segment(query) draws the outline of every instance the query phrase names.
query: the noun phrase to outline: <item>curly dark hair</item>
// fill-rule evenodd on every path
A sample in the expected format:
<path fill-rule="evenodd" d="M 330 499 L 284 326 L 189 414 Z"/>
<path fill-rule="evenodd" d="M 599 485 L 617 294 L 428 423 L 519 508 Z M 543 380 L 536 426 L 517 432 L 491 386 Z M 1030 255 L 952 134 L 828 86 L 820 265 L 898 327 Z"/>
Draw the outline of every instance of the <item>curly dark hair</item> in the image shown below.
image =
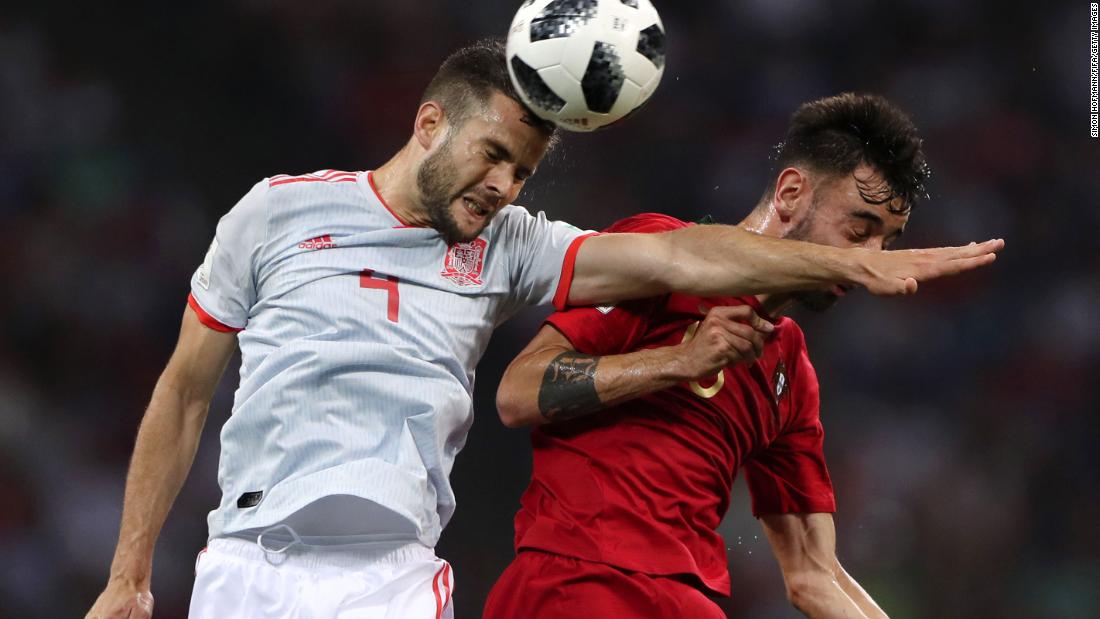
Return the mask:
<path fill-rule="evenodd" d="M 439 103 L 453 125 L 460 126 L 476 111 L 485 107 L 494 91 L 499 92 L 517 102 L 526 112 L 524 122 L 534 127 L 553 141 L 556 137 L 556 126 L 551 122 L 541 119 L 523 103 L 510 78 L 507 67 L 505 42 L 501 39 L 492 38 L 479 40 L 456 50 L 446 58 L 424 91 L 420 103 L 431 101 Z"/>
<path fill-rule="evenodd" d="M 928 196 L 925 184 L 930 175 L 930 169 L 921 148 L 922 140 L 908 115 L 881 96 L 872 94 L 845 93 L 802 104 L 792 116 L 785 140 L 776 147 L 776 163 L 779 170 L 792 165 L 803 165 L 815 171 L 838 175 L 849 175 L 862 163 L 869 164 L 885 182 L 877 186 L 857 178 L 860 194 L 866 202 L 873 204 L 889 204 L 897 198 L 902 198 L 898 206 L 889 206 L 892 213 L 907 214 L 914 203 Z"/>

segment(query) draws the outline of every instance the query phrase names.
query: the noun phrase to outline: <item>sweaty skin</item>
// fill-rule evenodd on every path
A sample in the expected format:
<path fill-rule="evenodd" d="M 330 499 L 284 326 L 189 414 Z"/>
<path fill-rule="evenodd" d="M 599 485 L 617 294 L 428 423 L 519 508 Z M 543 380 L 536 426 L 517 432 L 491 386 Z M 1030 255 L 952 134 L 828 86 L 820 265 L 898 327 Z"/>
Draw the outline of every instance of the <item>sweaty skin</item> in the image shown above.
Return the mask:
<path fill-rule="evenodd" d="M 657 235 L 608 234 L 586 239 L 577 253 L 568 303 L 614 302 L 676 291 L 699 296 L 734 295 L 807 289 L 827 290 L 836 285 L 864 286 L 877 295 L 913 294 L 921 282 L 989 265 L 1003 245 L 1000 239 L 966 247 L 886 252 L 861 248 L 842 249 L 774 238 L 731 226 L 700 226 Z M 526 120 L 527 113 L 519 103 L 495 91 L 483 108 L 460 125 L 451 125 L 440 103 L 430 100 L 419 106 L 408 143 L 373 174 L 380 195 L 406 225 L 436 227 L 448 242 L 476 237 L 504 206 L 514 201 L 544 155 L 551 140 Z M 188 473 L 211 396 L 237 341 L 231 334 L 210 335 L 187 308 L 177 348 L 154 392 L 139 432 L 128 476 L 118 543 L 108 583 L 86 618 L 151 616 L 150 584 L 153 548 L 168 511 Z M 418 183 L 419 172 L 427 164 L 437 167 L 432 183 Z"/>

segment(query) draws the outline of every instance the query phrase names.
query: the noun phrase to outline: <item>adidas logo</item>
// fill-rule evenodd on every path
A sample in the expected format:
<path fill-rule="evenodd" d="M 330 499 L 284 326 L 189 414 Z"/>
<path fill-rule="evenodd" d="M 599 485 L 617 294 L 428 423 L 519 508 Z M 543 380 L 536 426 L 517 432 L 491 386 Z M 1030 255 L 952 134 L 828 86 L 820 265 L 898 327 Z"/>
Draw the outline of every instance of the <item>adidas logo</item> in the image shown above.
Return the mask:
<path fill-rule="evenodd" d="M 331 236 L 326 234 L 315 238 L 313 238 L 298 244 L 298 248 L 310 250 L 314 250 L 327 249 L 337 247 L 337 244 L 332 241 Z"/>

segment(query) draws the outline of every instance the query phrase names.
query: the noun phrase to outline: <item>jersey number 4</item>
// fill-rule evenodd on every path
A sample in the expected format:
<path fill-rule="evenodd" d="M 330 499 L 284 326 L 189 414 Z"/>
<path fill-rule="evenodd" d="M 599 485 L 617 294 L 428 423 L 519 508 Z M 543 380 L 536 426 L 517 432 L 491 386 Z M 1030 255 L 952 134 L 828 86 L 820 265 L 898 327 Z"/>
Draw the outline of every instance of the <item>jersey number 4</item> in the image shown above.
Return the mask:
<path fill-rule="evenodd" d="M 392 322 L 398 322 L 399 314 L 400 297 L 398 284 L 400 280 L 395 276 L 384 276 L 384 279 L 374 277 L 374 271 L 371 269 L 363 269 L 360 274 L 360 288 L 366 288 L 384 290 L 387 294 L 387 318 Z"/>

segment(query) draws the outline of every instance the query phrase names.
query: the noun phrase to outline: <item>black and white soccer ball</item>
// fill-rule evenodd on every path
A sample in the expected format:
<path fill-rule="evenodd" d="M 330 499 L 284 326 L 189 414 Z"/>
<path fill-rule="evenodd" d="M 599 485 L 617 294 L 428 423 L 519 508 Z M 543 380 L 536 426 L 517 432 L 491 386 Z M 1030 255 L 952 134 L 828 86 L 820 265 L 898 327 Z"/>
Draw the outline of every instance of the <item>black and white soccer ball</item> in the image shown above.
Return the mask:
<path fill-rule="evenodd" d="M 526 0 L 514 16 L 507 40 L 507 62 L 512 81 L 525 103 L 539 116 L 571 131 L 591 131 L 621 120 L 648 100 L 659 84 L 665 65 L 664 29 L 658 13 L 649 0 Z"/>

